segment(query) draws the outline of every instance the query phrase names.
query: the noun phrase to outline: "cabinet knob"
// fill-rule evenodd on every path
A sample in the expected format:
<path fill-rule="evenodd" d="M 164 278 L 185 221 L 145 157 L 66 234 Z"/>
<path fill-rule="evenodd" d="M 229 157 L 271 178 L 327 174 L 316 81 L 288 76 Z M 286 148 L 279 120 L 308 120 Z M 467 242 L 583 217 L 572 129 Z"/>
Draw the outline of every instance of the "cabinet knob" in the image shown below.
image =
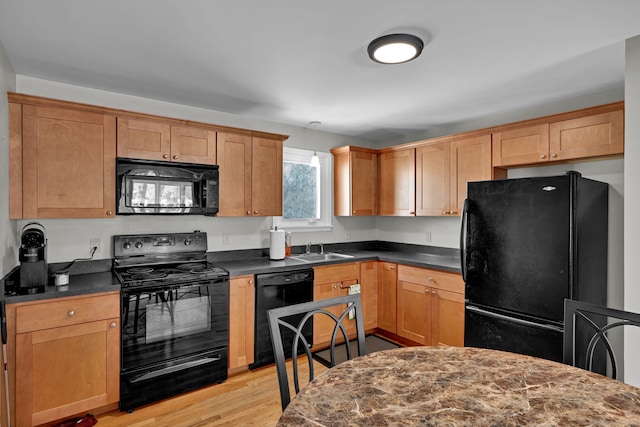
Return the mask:
<path fill-rule="evenodd" d="M 436 291 L 434 290 L 430 292 L 433 294 L 431 295 L 436 295 Z"/>
<path fill-rule="evenodd" d="M 541 159 L 545 159 L 546 157 L 546 155 L 545 154 L 541 154 L 540 157 Z"/>
<path fill-rule="evenodd" d="M 167 159 L 169 156 L 167 154 L 163 154 L 162 157 L 162 158 Z"/>
<path fill-rule="evenodd" d="M 179 159 L 178 158 L 178 155 L 174 155 L 173 158 L 175 160 Z"/>
<path fill-rule="evenodd" d="M 553 158 L 557 158 L 558 155 L 556 153 L 552 153 L 551 156 Z"/>
<path fill-rule="evenodd" d="M 68 312 L 68 316 L 71 317 L 75 315 L 75 311 L 74 310 L 71 310 Z"/>
<path fill-rule="evenodd" d="M 109 216 L 112 216 L 113 215 L 113 211 L 110 210 L 105 213 Z"/>
<path fill-rule="evenodd" d="M 111 328 L 114 328 L 118 325 L 114 322 L 112 322 L 110 325 Z"/>
<path fill-rule="evenodd" d="M 258 214 L 258 210 L 254 210 L 253 214 L 256 215 Z"/>
<path fill-rule="evenodd" d="M 449 211 L 446 211 L 446 210 L 441 213 L 444 215 L 448 215 L 449 213 Z"/>
<path fill-rule="evenodd" d="M 355 215 L 357 214 L 357 211 L 355 210 L 353 210 L 352 214 Z"/>
<path fill-rule="evenodd" d="M 415 211 L 410 211 L 409 214 L 411 215 L 415 215 Z"/>
<path fill-rule="evenodd" d="M 251 285 L 253 285 L 253 280 L 251 279 L 247 282 Z"/>
<path fill-rule="evenodd" d="M 249 215 L 251 215 L 251 211 L 249 210 L 247 210 L 246 214 Z"/>
<path fill-rule="evenodd" d="M 429 276 L 428 279 L 428 281 L 433 282 L 434 281 L 433 277 Z"/>
<path fill-rule="evenodd" d="M 448 212 L 452 215 L 457 215 L 458 213 L 458 212 L 454 210 L 455 211 L 452 211 Z"/>

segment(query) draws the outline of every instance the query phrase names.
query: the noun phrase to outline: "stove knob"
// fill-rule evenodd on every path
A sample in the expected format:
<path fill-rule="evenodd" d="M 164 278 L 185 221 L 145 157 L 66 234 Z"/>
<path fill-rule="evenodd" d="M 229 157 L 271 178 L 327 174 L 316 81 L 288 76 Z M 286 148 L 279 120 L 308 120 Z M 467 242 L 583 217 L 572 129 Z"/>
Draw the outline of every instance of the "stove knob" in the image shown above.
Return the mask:
<path fill-rule="evenodd" d="M 191 239 L 187 239 L 184 241 L 184 245 L 188 246 L 191 245 L 192 241 Z"/>
<path fill-rule="evenodd" d="M 135 247 L 139 249 L 143 247 L 143 243 L 142 241 L 138 241 L 135 243 Z"/>
<path fill-rule="evenodd" d="M 131 248 L 131 244 L 130 242 L 126 242 L 123 244 L 123 248 L 125 249 L 129 249 Z"/>

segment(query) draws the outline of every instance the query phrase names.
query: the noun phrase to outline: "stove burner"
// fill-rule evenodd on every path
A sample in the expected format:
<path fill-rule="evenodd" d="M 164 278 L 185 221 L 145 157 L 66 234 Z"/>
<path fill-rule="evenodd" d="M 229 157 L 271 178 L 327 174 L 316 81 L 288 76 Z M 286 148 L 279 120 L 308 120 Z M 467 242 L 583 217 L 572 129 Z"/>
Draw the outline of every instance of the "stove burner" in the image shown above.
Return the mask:
<path fill-rule="evenodd" d="M 153 272 L 153 268 L 149 267 L 132 267 L 134 268 L 127 269 L 126 272 L 133 275 L 142 275 L 147 274 Z"/>
<path fill-rule="evenodd" d="M 153 269 L 148 269 L 149 271 L 148 273 L 134 274 L 131 276 L 131 280 L 145 280 L 162 278 L 167 277 L 168 273 L 165 271 L 155 271 L 154 273 Z"/>
<path fill-rule="evenodd" d="M 204 268 L 206 264 L 198 263 L 184 263 L 186 264 L 181 264 L 175 267 L 178 269 L 184 271 L 189 271 L 193 270 L 197 268 Z"/>
<path fill-rule="evenodd" d="M 207 273 L 211 272 L 216 271 L 216 267 L 208 266 L 204 265 L 200 265 L 195 267 L 188 271 L 193 274 L 202 273 Z"/>

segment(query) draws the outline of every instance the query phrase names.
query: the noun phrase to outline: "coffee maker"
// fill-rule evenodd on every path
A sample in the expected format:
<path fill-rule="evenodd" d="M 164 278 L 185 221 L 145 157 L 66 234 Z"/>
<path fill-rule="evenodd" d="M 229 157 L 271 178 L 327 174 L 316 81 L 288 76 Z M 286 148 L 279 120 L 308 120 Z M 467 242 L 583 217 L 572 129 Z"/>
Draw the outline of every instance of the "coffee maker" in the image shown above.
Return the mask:
<path fill-rule="evenodd" d="M 48 277 L 47 273 L 46 250 L 47 240 L 45 236 L 45 228 L 40 224 L 35 222 L 25 225 L 22 230 L 21 245 L 19 250 L 20 270 L 20 280 L 18 289 L 18 293 L 23 294 L 32 294 L 44 292 Z"/>

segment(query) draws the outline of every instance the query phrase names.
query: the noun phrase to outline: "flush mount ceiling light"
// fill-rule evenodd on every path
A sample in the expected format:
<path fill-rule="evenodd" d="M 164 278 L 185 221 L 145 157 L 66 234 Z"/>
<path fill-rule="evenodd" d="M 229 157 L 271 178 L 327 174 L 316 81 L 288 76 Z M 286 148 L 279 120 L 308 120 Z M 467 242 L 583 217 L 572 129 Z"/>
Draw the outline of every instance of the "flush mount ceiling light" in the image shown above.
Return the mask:
<path fill-rule="evenodd" d="M 391 34 L 377 38 L 370 43 L 367 50 L 371 59 L 377 62 L 385 64 L 397 64 L 410 61 L 418 57 L 422 51 L 424 44 L 422 40 L 416 36 L 409 34 Z"/>

